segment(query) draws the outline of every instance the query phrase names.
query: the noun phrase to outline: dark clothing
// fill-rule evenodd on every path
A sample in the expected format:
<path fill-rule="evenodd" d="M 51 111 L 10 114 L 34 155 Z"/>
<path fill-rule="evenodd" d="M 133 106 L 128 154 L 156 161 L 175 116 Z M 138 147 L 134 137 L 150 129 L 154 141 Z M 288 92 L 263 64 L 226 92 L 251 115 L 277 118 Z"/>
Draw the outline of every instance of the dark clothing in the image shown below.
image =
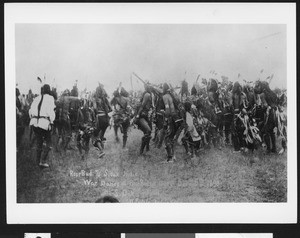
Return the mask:
<path fill-rule="evenodd" d="M 244 129 L 243 122 L 239 119 L 238 114 L 235 113 L 233 121 L 232 130 L 232 140 L 234 148 L 235 151 L 239 151 L 241 147 L 244 147 L 244 142 L 243 135 Z"/>
<path fill-rule="evenodd" d="M 115 136 L 118 142 L 118 137 L 117 132 L 118 134 L 118 129 L 119 127 L 122 134 L 123 132 L 123 148 L 125 148 L 127 141 L 128 133 L 128 129 L 130 125 L 130 113 L 128 109 L 128 102 L 126 98 L 122 96 L 122 91 L 121 89 L 121 94 L 117 93 L 114 94 L 118 96 L 116 96 L 112 99 L 111 104 L 115 109 L 113 116 Z M 124 92 L 127 92 L 124 90 L 123 94 L 125 95 L 129 94 Z"/>
<path fill-rule="evenodd" d="M 140 107 L 137 109 L 137 113 L 136 113 L 138 117 L 136 120 L 135 124 L 137 125 L 139 129 L 143 131 L 144 135 L 142 138 L 142 141 L 140 150 L 140 154 L 143 154 L 144 149 L 146 148 L 146 151 L 149 151 L 149 145 L 151 138 L 152 124 L 151 120 L 149 116 L 149 112 L 152 106 L 152 98 L 150 93 L 146 91 L 145 91 L 140 101 L 141 103 Z"/>
<path fill-rule="evenodd" d="M 271 108 L 267 114 L 266 112 L 265 119 L 263 129 L 262 129 L 264 137 L 263 137 L 267 147 L 267 152 L 276 152 L 276 139 L 274 131 L 274 129 L 277 125 L 275 117 L 275 112 L 274 108 Z"/>
<path fill-rule="evenodd" d="M 181 126 L 183 122 L 183 119 L 177 119 L 173 117 L 170 117 L 166 119 L 166 131 L 165 142 L 167 154 L 168 160 L 172 159 L 172 158 L 174 155 L 174 138 L 176 134 L 176 133 Z"/>
<path fill-rule="evenodd" d="M 186 132 L 181 140 L 182 141 L 182 145 L 183 145 L 187 154 L 190 152 L 192 156 L 196 153 L 196 151 L 200 149 L 200 144 L 201 140 L 195 141 L 194 142 L 190 134 L 191 133 Z"/>
<path fill-rule="evenodd" d="M 227 105 L 225 105 L 224 108 L 223 121 L 224 125 L 225 139 L 225 143 L 229 144 L 230 143 L 230 139 L 229 139 L 231 131 L 231 127 L 233 119 L 233 111 L 231 106 Z"/>
<path fill-rule="evenodd" d="M 99 86 L 96 90 L 96 96 L 94 99 L 93 104 L 95 116 L 95 126 L 96 128 L 94 132 L 94 140 L 93 145 L 101 151 L 104 147 L 104 141 L 106 140 L 104 137 L 106 130 L 109 125 L 110 118 L 107 114 L 112 111 L 111 107 L 108 101 L 106 92 L 103 88 Z"/>
<path fill-rule="evenodd" d="M 215 108 L 217 120 L 217 124 L 216 124 L 218 132 L 221 137 L 223 137 L 223 133 L 224 121 L 224 116 L 220 108 L 218 107 L 220 106 L 216 106 Z"/>
<path fill-rule="evenodd" d="M 56 117 L 56 121 L 55 125 L 58 130 L 59 137 L 62 139 L 63 149 L 66 150 L 69 146 L 72 136 L 72 131 L 75 130 L 76 126 L 77 116 L 77 112 L 79 107 L 80 101 L 77 97 L 67 96 L 61 96 L 58 102 L 57 101 Z M 57 143 L 56 148 L 58 148 L 58 144 Z M 57 142 L 58 143 L 59 139 Z"/>
<path fill-rule="evenodd" d="M 137 124 L 139 129 L 142 130 L 145 136 L 150 136 L 151 134 L 151 129 L 150 125 L 149 120 L 148 118 L 143 117 L 139 119 L 136 123 Z"/>
<path fill-rule="evenodd" d="M 93 133 L 94 128 L 90 126 L 84 126 L 86 127 L 80 129 L 84 129 L 78 131 L 76 140 L 77 142 L 77 146 L 81 155 L 82 155 L 82 149 L 85 150 L 86 155 L 89 151 L 89 145 L 90 139 Z"/>
<path fill-rule="evenodd" d="M 120 114 L 118 113 L 113 115 L 114 123 L 114 129 L 116 138 L 118 138 L 117 135 L 118 128 L 120 128 L 121 133 L 123 133 L 123 148 L 125 148 L 127 141 L 128 134 L 128 130 L 130 125 L 130 117 L 128 115 L 120 113 Z"/>
<path fill-rule="evenodd" d="M 229 144 L 230 143 L 230 139 L 231 127 L 233 118 L 233 114 L 229 113 L 228 114 L 224 114 L 224 125 L 225 139 L 225 143 Z"/>
<path fill-rule="evenodd" d="M 161 147 L 164 139 L 165 134 L 164 127 L 164 109 L 165 107 L 162 96 L 160 95 L 159 94 L 156 98 L 155 105 L 155 112 L 154 121 L 153 121 L 155 125 L 155 135 L 154 139 L 155 145 L 159 148 Z"/>
<path fill-rule="evenodd" d="M 23 117 L 22 106 L 21 102 L 17 96 L 16 99 L 16 122 L 17 140 L 17 147 L 18 149 L 21 143 L 21 140 L 25 130 L 25 127 Z"/>
<path fill-rule="evenodd" d="M 104 139 L 104 135 L 108 126 L 109 126 L 109 116 L 105 115 L 98 115 L 100 114 L 96 115 L 96 130 L 94 132 L 94 136 L 101 140 L 102 142 Z"/>
<path fill-rule="evenodd" d="M 166 93 L 163 97 L 164 102 L 165 106 L 165 131 L 166 129 L 165 143 L 167 154 L 168 160 L 172 159 L 174 155 L 174 138 L 178 130 L 183 122 L 183 118 L 180 117 L 178 109 L 178 105 L 176 103 L 174 98 L 170 93 Z"/>
<path fill-rule="evenodd" d="M 155 145 L 159 148 L 161 147 L 164 139 L 165 134 L 164 125 L 164 113 L 162 112 L 156 112 L 155 119 L 155 123 L 154 121 L 155 127 L 155 137 L 154 142 L 155 140 Z"/>
<path fill-rule="evenodd" d="M 136 125 L 137 125 L 139 129 L 143 131 L 144 135 L 142 138 L 142 142 L 140 150 L 140 153 L 141 155 L 146 147 L 146 151 L 149 151 L 149 145 L 151 138 L 151 126 L 149 118 L 143 117 L 142 117 L 137 120 Z"/>
<path fill-rule="evenodd" d="M 78 123 L 77 127 L 78 125 L 77 139 L 76 137 L 77 142 L 77 146 L 81 155 L 83 156 L 82 153 L 82 149 L 85 150 L 86 155 L 89 151 L 89 145 L 90 139 L 93 134 L 94 130 L 93 124 L 94 118 L 93 110 L 88 107 L 82 107 L 84 108 L 79 108 L 77 117 Z"/>
<path fill-rule="evenodd" d="M 36 142 L 37 143 L 36 154 L 37 163 L 43 163 L 47 162 L 47 158 L 48 154 L 51 149 L 51 131 L 49 130 L 45 130 L 38 127 L 34 127 L 34 126 L 32 127 L 35 134 Z M 45 145 L 43 149 L 43 145 L 44 141 L 46 145 Z M 42 157 L 42 153 L 43 151 L 43 155 Z"/>

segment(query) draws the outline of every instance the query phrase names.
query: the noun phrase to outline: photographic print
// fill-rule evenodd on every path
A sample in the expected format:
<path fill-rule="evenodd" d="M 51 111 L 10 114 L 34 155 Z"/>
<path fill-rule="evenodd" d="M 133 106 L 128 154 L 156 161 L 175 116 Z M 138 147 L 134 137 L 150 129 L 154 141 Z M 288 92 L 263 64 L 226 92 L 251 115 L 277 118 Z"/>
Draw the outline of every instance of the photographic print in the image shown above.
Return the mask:
<path fill-rule="evenodd" d="M 4 77 L 10 88 L 6 93 L 14 110 L 10 109 L 9 120 L 15 121 L 15 132 L 6 137 L 9 147 L 14 152 L 9 160 L 16 160 L 12 163 L 15 174 L 15 204 L 28 208 L 32 204 L 43 205 L 80 205 L 81 209 L 91 205 L 103 207 L 103 203 L 117 203 L 109 206 L 154 205 L 185 206 L 189 207 L 206 204 L 257 204 L 288 205 L 288 190 L 289 178 L 295 172 L 289 172 L 288 161 L 296 158 L 289 140 L 295 141 L 287 127 L 295 114 L 289 114 L 295 106 L 293 69 L 295 63 L 289 55 L 291 33 L 289 25 L 284 22 L 189 22 L 100 22 L 86 22 L 79 16 L 75 22 L 55 21 L 15 21 L 11 30 L 13 37 L 11 42 L 6 41 L 13 49 L 10 55 L 14 60 L 11 68 L 13 77 Z M 218 7 L 212 13 L 218 15 Z M 38 14 L 37 19 L 44 19 Z"/>

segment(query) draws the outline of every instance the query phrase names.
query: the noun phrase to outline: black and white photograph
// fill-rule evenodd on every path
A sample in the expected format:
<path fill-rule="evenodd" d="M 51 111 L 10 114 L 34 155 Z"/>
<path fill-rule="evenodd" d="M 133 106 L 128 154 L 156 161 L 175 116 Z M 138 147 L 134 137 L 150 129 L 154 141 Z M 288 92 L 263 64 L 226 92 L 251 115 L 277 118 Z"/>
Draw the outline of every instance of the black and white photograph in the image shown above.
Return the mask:
<path fill-rule="evenodd" d="M 113 209 L 133 204 L 150 205 L 168 206 L 168 215 L 172 217 L 172 206 L 191 209 L 198 204 L 222 207 L 246 204 L 263 206 L 274 205 L 280 207 L 295 204 L 296 162 L 296 147 L 295 124 L 295 88 L 296 82 L 295 59 L 291 53 L 295 48 L 294 22 L 284 22 L 282 16 L 276 21 L 259 21 L 259 12 L 257 21 L 239 22 L 243 17 L 240 12 L 235 22 L 228 20 L 222 21 L 228 5 L 207 5 L 196 4 L 200 11 L 212 11 L 208 18 L 213 20 L 177 21 L 136 21 L 126 18 L 130 14 L 122 4 L 117 8 L 113 4 L 101 5 L 83 5 L 83 12 L 93 20 L 85 21 L 82 15 L 76 15 L 79 5 L 65 4 L 65 9 L 55 5 L 43 16 L 47 9 L 40 3 L 41 13 L 29 4 L 7 5 L 8 13 L 24 11 L 24 20 L 19 15 L 11 24 L 8 17 L 6 36 L 12 36 L 11 41 L 6 40 L 6 100 L 10 106 L 6 111 L 6 122 L 16 126 L 6 134 L 7 149 L 7 171 L 14 171 L 14 181 L 11 174 L 7 175 L 8 194 L 15 195 L 14 206 L 29 209 L 32 204 L 43 205 L 54 212 L 51 205 L 59 205 L 54 209 L 59 212 L 71 204 L 81 206 L 74 217 L 80 217 L 80 212 L 90 205 L 104 207 L 101 203 L 115 203 Z M 133 9 L 137 19 L 147 8 L 147 4 Z M 107 21 L 92 16 L 103 13 L 107 7 Z M 285 15 L 294 5 L 285 4 L 282 10 Z M 112 21 L 123 8 L 125 13 L 118 21 Z M 64 9 L 71 20 L 67 21 L 60 17 Z M 279 11 L 281 7 L 272 3 L 269 7 Z M 248 8 L 242 4 L 238 8 L 243 12 Z M 157 18 L 162 19 L 163 12 L 158 11 Z M 34 15 L 26 19 L 30 9 Z M 164 7 L 155 6 L 162 11 L 166 11 Z M 132 213 L 140 212 L 137 206 Z M 170 20 L 175 17 L 170 10 Z M 70 15 L 72 8 L 76 13 Z"/>
<path fill-rule="evenodd" d="M 134 202 L 287 202 L 287 127 L 286 60 L 286 27 L 281 25 L 99 25 L 16 24 L 16 89 L 17 131 L 17 203 L 64 203 L 109 201 Z"/>

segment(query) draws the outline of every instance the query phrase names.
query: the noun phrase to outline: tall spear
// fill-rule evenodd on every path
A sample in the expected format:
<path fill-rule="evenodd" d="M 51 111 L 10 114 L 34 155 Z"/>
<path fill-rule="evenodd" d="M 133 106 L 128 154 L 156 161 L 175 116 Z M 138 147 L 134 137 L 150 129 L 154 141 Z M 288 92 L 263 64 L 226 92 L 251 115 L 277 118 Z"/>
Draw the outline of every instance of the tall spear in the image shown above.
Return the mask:
<path fill-rule="evenodd" d="M 132 74 L 138 78 L 143 84 L 146 84 L 146 82 L 142 79 L 134 72 Z"/>

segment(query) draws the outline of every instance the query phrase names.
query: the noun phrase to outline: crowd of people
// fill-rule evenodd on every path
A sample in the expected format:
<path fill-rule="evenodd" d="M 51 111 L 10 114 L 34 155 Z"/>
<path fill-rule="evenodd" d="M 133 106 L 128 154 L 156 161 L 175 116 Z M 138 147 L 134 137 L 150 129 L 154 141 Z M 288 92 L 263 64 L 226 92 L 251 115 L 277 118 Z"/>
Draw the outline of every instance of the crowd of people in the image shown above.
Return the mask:
<path fill-rule="evenodd" d="M 48 154 L 52 147 L 57 151 L 72 149 L 71 141 L 72 133 L 76 132 L 76 145 L 82 160 L 86 159 L 90 148 L 90 142 L 99 152 L 99 158 L 105 156 L 106 131 L 108 127 L 113 127 L 116 142 L 119 142 L 118 130 L 122 133 L 122 148 L 127 151 L 128 129 L 133 125 L 143 132 L 141 140 L 139 154 L 143 155 L 149 151 L 151 138 L 155 147 L 161 148 L 164 143 L 166 154 L 166 163 L 173 163 L 176 159 L 176 143 L 180 137 L 188 159 L 198 156 L 201 150 L 226 146 L 233 147 L 233 153 L 246 152 L 250 153 L 262 146 L 266 146 L 266 153 L 277 153 L 281 154 L 287 149 L 287 121 L 286 114 L 287 98 L 285 90 L 271 90 L 267 81 L 245 82 L 242 86 L 238 81 L 232 82 L 225 78 L 220 82 L 212 77 L 208 80 L 203 78 L 201 83 L 196 82 L 189 91 L 188 84 L 184 79 L 180 87 L 175 88 L 167 83 L 156 85 L 144 82 L 144 92 L 127 91 L 121 83 L 113 93 L 111 101 L 103 85 L 99 83 L 92 93 L 79 93 L 76 83 L 71 91 L 67 88 L 58 96 L 56 89 L 44 84 L 39 95 L 34 95 L 30 89 L 26 96 L 16 88 L 17 142 L 17 150 L 19 150 L 24 132 L 26 127 L 30 129 L 30 146 L 36 143 L 36 161 L 41 168 L 49 168 Z M 53 141 L 53 135 L 57 135 L 57 140 Z M 280 140 L 281 148 L 276 147 Z"/>

